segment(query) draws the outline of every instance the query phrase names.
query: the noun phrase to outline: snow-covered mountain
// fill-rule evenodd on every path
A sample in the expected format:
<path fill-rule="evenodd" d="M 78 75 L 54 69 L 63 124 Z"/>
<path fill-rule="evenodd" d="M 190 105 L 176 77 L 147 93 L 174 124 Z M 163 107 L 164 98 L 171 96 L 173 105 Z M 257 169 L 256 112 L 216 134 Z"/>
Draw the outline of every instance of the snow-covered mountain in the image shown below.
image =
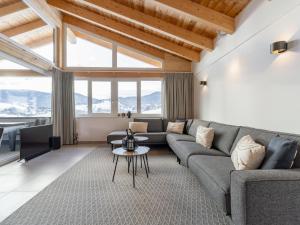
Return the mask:
<path fill-rule="evenodd" d="M 35 116 L 39 117 L 51 115 L 51 94 L 49 93 L 29 90 L 0 90 L 0 117 L 28 117 Z M 160 111 L 161 103 L 161 92 L 155 92 L 148 95 L 142 96 L 141 103 L 142 101 L 142 112 L 147 113 L 155 113 Z M 135 105 L 136 99 L 133 97 L 119 97 L 119 108 L 122 112 L 133 111 L 137 110 Z M 99 110 L 102 112 L 110 112 L 110 99 L 104 99 L 100 100 L 96 99 L 93 99 L 93 111 L 96 112 Z M 84 112 L 87 108 L 88 100 L 86 96 L 79 94 L 75 94 L 76 110 Z"/>

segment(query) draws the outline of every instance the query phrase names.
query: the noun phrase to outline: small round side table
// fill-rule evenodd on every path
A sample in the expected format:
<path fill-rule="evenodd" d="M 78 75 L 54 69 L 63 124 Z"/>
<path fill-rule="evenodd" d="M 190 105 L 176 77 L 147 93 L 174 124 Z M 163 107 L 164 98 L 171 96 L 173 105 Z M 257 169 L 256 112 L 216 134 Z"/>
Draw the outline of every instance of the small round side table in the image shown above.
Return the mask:
<path fill-rule="evenodd" d="M 128 174 L 130 169 L 130 164 L 132 164 L 133 185 L 134 189 L 135 187 L 135 176 L 137 172 L 137 157 L 139 156 L 143 159 L 145 170 L 148 179 L 149 173 L 148 175 L 149 169 L 148 159 L 147 155 L 150 150 L 150 148 L 145 146 L 139 146 L 133 151 L 128 151 L 122 148 L 122 147 L 114 149 L 112 153 L 116 156 L 116 160 L 113 174 L 112 181 L 113 183 L 114 181 L 114 180 L 118 163 L 119 156 L 127 157 L 128 169 Z"/>

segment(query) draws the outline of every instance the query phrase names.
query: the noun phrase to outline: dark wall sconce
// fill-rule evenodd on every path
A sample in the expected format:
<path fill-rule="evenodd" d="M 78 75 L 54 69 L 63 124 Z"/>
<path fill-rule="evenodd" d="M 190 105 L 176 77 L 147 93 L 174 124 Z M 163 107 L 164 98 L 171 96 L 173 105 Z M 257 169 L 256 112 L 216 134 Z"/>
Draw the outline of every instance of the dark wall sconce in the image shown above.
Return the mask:
<path fill-rule="evenodd" d="M 200 81 L 200 85 L 203 86 L 207 86 L 207 81 Z"/>
<path fill-rule="evenodd" d="M 277 41 L 279 42 L 275 42 L 271 44 L 270 49 L 270 53 L 273 54 L 279 54 L 284 52 L 287 51 L 288 47 L 288 43 L 285 41 Z"/>

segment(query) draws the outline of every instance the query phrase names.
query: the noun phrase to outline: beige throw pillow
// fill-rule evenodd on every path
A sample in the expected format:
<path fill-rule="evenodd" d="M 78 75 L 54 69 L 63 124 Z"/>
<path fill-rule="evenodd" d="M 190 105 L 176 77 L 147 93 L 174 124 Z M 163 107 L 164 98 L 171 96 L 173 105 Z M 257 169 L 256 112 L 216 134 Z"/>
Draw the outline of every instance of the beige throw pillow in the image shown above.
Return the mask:
<path fill-rule="evenodd" d="M 250 135 L 249 135 L 242 137 L 237 144 L 233 152 L 232 151 L 231 159 L 233 163 L 236 170 L 245 170 L 258 169 L 261 164 L 265 156 L 265 147 L 257 143 L 252 139 Z"/>
<path fill-rule="evenodd" d="M 198 126 L 196 134 L 196 143 L 198 143 L 202 145 L 207 148 L 211 148 L 214 137 L 214 130 L 213 128 L 209 128 L 201 126 Z"/>
<path fill-rule="evenodd" d="M 132 132 L 137 133 L 147 133 L 148 123 L 146 122 L 129 122 L 129 128 L 130 130 L 131 128 Z"/>
<path fill-rule="evenodd" d="M 168 122 L 167 131 L 168 132 L 180 134 L 182 134 L 184 129 L 185 123 L 186 122 Z"/>

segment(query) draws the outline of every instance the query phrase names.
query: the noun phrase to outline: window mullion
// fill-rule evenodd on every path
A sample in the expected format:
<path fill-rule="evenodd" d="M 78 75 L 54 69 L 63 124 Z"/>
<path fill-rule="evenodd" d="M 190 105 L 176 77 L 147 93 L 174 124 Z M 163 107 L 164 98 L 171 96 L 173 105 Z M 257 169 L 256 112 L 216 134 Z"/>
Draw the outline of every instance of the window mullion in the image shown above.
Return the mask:
<path fill-rule="evenodd" d="M 113 69 L 117 69 L 117 45 L 114 41 L 112 48 L 112 63 Z"/>
<path fill-rule="evenodd" d="M 92 81 L 90 80 L 88 80 L 88 114 L 92 114 L 92 97 L 93 99 L 92 92 Z"/>
<path fill-rule="evenodd" d="M 117 81 L 116 79 L 112 79 L 112 86 L 111 91 L 112 101 L 111 105 L 112 103 L 112 113 L 113 115 L 117 115 L 118 113 L 118 88 Z"/>
<path fill-rule="evenodd" d="M 141 114 L 141 80 L 138 80 L 137 83 L 137 114 Z"/>

